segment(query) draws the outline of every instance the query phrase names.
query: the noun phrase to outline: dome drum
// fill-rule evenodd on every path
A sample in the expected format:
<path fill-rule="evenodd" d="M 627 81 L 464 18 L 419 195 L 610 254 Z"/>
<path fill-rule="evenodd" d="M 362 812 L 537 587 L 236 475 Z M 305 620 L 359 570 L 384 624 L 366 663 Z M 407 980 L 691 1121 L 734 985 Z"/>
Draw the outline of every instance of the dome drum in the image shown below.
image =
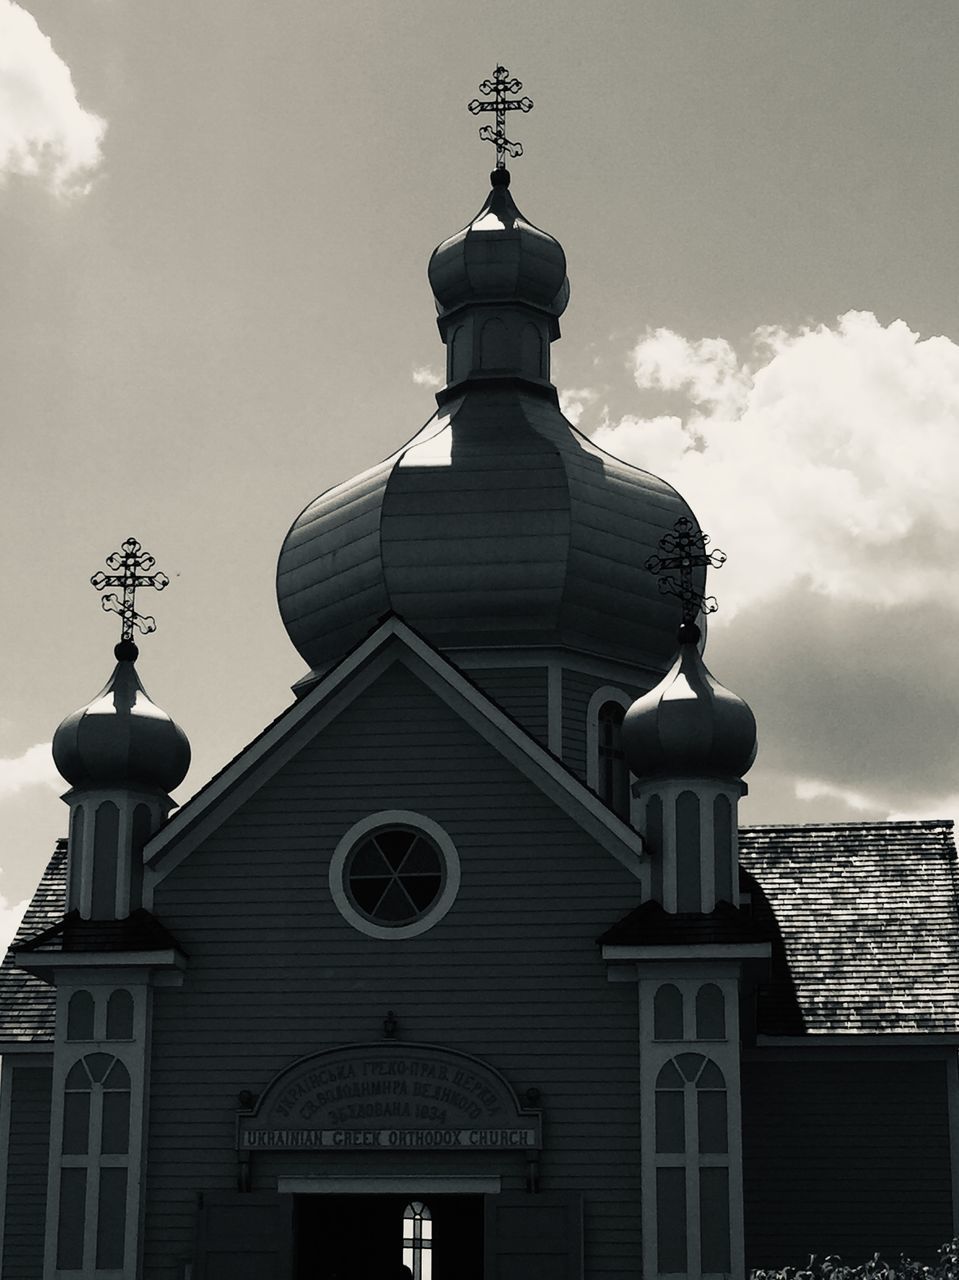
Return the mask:
<path fill-rule="evenodd" d="M 558 334 L 558 321 L 523 307 L 499 305 L 495 306 L 476 306 L 438 321 L 447 351 L 447 383 L 451 387 L 468 379 L 513 376 L 546 386 L 550 385 L 549 344 Z"/>

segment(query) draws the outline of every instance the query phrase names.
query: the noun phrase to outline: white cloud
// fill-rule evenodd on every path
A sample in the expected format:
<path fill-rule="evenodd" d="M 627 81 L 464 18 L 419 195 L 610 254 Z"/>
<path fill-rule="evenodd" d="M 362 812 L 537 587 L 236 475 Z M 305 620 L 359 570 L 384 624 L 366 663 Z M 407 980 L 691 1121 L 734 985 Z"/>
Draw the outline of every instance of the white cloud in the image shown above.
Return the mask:
<path fill-rule="evenodd" d="M 107 125 L 102 119 L 79 105 L 70 70 L 31 14 L 10 0 L 0 0 L 0 181 L 8 173 L 42 177 L 59 196 L 79 195 L 89 189 L 91 173 L 101 161 L 101 143 Z"/>
<path fill-rule="evenodd" d="M 562 413 L 574 426 L 578 425 L 587 406 L 595 402 L 598 396 L 598 392 L 590 388 L 572 388 L 559 392 L 559 406 Z"/>
<path fill-rule="evenodd" d="M 65 784 L 56 769 L 53 762 L 50 743 L 40 743 L 29 748 L 20 757 L 0 758 L 0 800 L 17 794 L 27 788 L 35 786 L 46 786 L 58 792 L 62 790 Z"/>
<path fill-rule="evenodd" d="M 443 384 L 443 378 L 428 366 L 421 366 L 413 369 L 412 376 L 413 381 L 416 385 L 434 388 L 440 388 Z"/>
<path fill-rule="evenodd" d="M 959 817 L 959 792 L 939 796 L 922 794 L 912 797 L 905 808 L 891 801 L 888 796 L 871 795 L 857 789 L 811 778 L 799 778 L 794 785 L 794 792 L 797 799 L 804 801 L 837 801 L 853 814 L 874 820 L 880 814 L 890 821 L 914 821 L 951 819 L 955 822 Z"/>
<path fill-rule="evenodd" d="M 860 813 L 874 813 L 888 807 L 856 790 L 819 780 L 802 778 L 795 782 L 795 796 L 802 801 L 829 800 L 836 800 L 852 811 Z"/>
<path fill-rule="evenodd" d="M 816 594 L 847 602 L 914 606 L 935 601 L 956 608 L 954 547 L 959 528 L 956 479 L 959 474 L 959 346 L 943 336 L 922 340 L 900 319 L 884 327 L 870 312 L 849 311 L 835 323 L 791 332 L 774 326 L 756 330 L 748 357 L 742 360 L 722 337 L 692 342 L 668 330 L 649 331 L 632 352 L 632 369 L 639 388 L 682 393 L 688 401 L 678 414 L 646 419 L 634 414 L 601 426 L 593 437 L 603 448 L 668 480 L 682 492 L 730 561 L 710 587 L 721 597 L 720 623 L 748 605 L 776 597 L 800 583 Z"/>

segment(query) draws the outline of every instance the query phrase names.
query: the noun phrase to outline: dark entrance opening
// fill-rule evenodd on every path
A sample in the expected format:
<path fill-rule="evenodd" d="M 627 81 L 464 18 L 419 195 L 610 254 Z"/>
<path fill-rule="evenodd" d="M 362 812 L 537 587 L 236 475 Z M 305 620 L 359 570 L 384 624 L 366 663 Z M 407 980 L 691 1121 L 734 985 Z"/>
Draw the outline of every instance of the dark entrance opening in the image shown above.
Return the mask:
<path fill-rule="evenodd" d="M 411 1192 L 399 1194 L 302 1195 L 295 1197 L 296 1280 L 397 1280 L 402 1262 L 413 1263 L 418 1280 L 483 1280 L 483 1196 Z M 418 1269 L 411 1255 L 418 1253 L 421 1265 Z"/>

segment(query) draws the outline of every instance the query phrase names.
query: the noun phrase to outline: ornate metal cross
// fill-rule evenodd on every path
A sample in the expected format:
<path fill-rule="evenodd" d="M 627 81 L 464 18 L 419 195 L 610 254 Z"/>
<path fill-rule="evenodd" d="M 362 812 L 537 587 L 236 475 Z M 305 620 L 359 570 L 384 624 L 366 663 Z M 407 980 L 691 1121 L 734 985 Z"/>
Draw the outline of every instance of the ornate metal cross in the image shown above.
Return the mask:
<path fill-rule="evenodd" d="M 682 623 L 694 623 L 697 613 L 710 614 L 718 609 L 716 598 L 696 592 L 692 579 L 693 569 L 697 567 L 721 568 L 728 557 L 720 550 L 708 552 L 706 547 L 710 539 L 686 517 L 681 517 L 674 525 L 674 529 L 660 540 L 659 546 L 666 556 L 655 555 L 646 560 L 645 568 L 658 575 L 660 592 L 678 597 L 682 603 Z M 678 581 L 669 571 L 679 569 Z"/>
<path fill-rule="evenodd" d="M 507 140 L 505 133 L 505 112 L 510 111 L 530 111 L 534 104 L 530 98 L 508 99 L 506 94 L 517 94 L 522 88 L 522 82 L 517 78 L 510 79 L 508 70 L 499 64 L 494 71 L 492 79 L 487 79 L 478 86 L 483 94 L 493 96 L 493 101 L 472 100 L 467 106 L 472 114 L 493 111 L 497 114 L 495 129 L 488 124 L 480 128 L 479 135 L 482 139 L 494 143 L 497 151 L 496 169 L 505 169 L 505 155 L 515 158 L 523 154 L 523 144 Z"/>
<path fill-rule="evenodd" d="M 138 588 L 147 587 L 162 590 L 169 585 L 169 579 L 163 572 L 149 573 L 156 563 L 154 557 L 142 551 L 141 544 L 131 536 L 122 545 L 121 550 L 106 557 L 106 565 L 116 572 L 108 575 L 100 571 L 91 577 L 90 582 L 99 592 L 108 586 L 123 587 L 122 599 L 113 592 L 101 597 L 102 609 L 120 614 L 122 621 L 121 642 L 131 643 L 134 626 L 145 635 L 157 630 L 154 617 L 138 614 L 135 609 L 135 593 Z"/>

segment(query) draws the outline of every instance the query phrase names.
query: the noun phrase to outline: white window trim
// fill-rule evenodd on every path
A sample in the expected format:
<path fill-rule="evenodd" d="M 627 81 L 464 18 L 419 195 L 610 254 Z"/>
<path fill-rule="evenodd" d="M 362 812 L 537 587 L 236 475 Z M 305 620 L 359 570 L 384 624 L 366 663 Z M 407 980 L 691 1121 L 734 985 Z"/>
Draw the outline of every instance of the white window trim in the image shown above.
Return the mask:
<path fill-rule="evenodd" d="M 608 702 L 616 702 L 627 712 L 635 699 L 620 687 L 605 685 L 594 691 L 588 703 L 586 714 L 586 762 L 587 784 L 593 791 L 597 792 L 599 780 L 599 736 L 598 715 L 602 706 Z"/>
<path fill-rule="evenodd" d="M 456 848 L 447 832 L 429 817 L 412 811 L 390 809 L 371 814 L 353 825 L 338 842 L 331 859 L 329 870 L 329 885 L 332 898 L 340 913 L 351 926 L 370 937 L 387 940 L 402 940 L 419 936 L 439 922 L 451 908 L 459 890 L 461 875 L 460 861 Z M 344 885 L 344 870 L 347 858 L 359 841 L 373 830 L 391 826 L 403 826 L 420 830 L 438 846 L 446 864 L 445 881 L 439 897 L 423 915 L 409 924 L 391 927 L 378 925 L 360 914 L 351 903 Z"/>
<path fill-rule="evenodd" d="M 146 1091 L 146 1048 L 149 994 L 146 986 L 108 978 L 106 974 L 90 975 L 87 981 L 57 988 L 56 1048 L 53 1073 L 43 1280 L 97 1280 L 124 1275 L 139 1265 L 143 1152 L 145 1143 L 144 1106 Z M 131 1081 L 128 1150 L 124 1155 L 99 1155 L 100 1132 L 94 1122 L 101 1108 L 91 1108 L 89 1156 L 63 1156 L 62 1151 L 66 1077 L 74 1064 L 82 1058 L 101 1051 L 119 1059 L 128 1071 Z M 106 1167 L 124 1167 L 128 1169 L 124 1242 L 124 1270 L 96 1268 L 95 1247 L 99 1203 L 99 1169 Z M 59 1231 L 58 1212 L 61 1168 L 78 1166 L 88 1169 L 84 1235 L 84 1268 L 63 1270 L 56 1266 Z M 106 1008 L 110 992 L 121 986 L 130 991 L 134 1004 L 133 1040 L 106 1040 Z M 94 1039 L 89 1041 L 66 1040 L 69 997 L 79 989 L 89 990 L 94 997 Z"/>
<path fill-rule="evenodd" d="M 730 1201 L 730 1275 L 744 1275 L 744 1259 L 741 1113 L 739 1002 L 737 979 L 710 974 L 696 977 L 663 974 L 654 978 L 639 978 L 639 991 L 642 1184 L 646 1192 L 642 1199 L 643 1273 L 650 1280 L 677 1276 L 657 1271 L 656 1168 L 678 1164 L 687 1169 L 687 1266 L 684 1280 L 713 1280 L 713 1273 L 703 1273 L 699 1268 L 700 1251 L 698 1201 L 698 1178 L 690 1177 L 689 1167 L 728 1166 Z M 699 1053 L 715 1062 L 725 1075 L 727 1099 L 728 1151 L 725 1155 L 704 1155 L 689 1151 L 681 1156 L 655 1153 L 655 1085 L 660 1069 L 671 1059 L 684 1052 Z M 726 1040 L 697 1040 L 695 1022 L 695 999 L 698 989 L 709 982 L 721 989 L 725 1000 Z M 683 997 L 684 1040 L 654 1040 L 654 999 L 657 988 L 666 982 L 678 987 Z"/>

